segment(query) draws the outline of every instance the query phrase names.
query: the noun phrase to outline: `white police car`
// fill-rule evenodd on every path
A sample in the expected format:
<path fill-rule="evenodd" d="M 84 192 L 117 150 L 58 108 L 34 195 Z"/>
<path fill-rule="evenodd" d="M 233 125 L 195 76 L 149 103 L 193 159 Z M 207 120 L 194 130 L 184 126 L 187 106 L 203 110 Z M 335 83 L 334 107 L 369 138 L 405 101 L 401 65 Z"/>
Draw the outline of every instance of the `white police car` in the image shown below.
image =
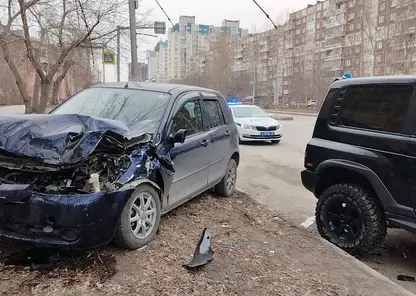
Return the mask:
<path fill-rule="evenodd" d="M 253 105 L 243 105 L 236 103 L 228 103 L 229 106 L 232 112 L 233 117 L 238 129 L 240 143 L 246 141 L 270 141 L 273 143 L 279 143 L 282 136 L 282 125 L 262 109 L 260 107 Z"/>

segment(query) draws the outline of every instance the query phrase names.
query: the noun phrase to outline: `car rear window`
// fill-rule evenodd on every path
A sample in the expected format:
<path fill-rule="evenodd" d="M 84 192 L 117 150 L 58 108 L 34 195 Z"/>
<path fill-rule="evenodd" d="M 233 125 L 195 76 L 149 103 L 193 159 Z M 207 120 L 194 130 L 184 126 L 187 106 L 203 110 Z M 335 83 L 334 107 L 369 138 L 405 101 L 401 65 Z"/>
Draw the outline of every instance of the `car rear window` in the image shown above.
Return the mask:
<path fill-rule="evenodd" d="M 405 115 L 414 89 L 412 85 L 365 85 L 361 86 L 354 86 L 348 87 L 347 91 L 342 103 L 341 110 L 341 124 L 345 126 L 395 133 L 400 133 L 405 119 Z"/>

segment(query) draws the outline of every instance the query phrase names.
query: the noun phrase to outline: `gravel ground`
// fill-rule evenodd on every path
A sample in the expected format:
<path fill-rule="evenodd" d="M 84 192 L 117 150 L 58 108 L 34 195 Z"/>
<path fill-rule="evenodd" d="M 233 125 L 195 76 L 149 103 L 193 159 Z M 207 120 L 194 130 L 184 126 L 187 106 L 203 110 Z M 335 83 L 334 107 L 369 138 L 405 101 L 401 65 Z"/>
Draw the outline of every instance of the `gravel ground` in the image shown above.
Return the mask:
<path fill-rule="evenodd" d="M 388 284 L 365 274 L 344 257 L 337 254 L 310 234 L 287 223 L 240 192 L 229 198 L 217 198 L 207 193 L 197 198 L 162 218 L 160 231 L 156 239 L 145 249 L 133 251 L 125 251 L 109 246 L 95 250 L 77 253 L 68 253 L 40 250 L 8 249 L 4 247 L 0 250 L 0 295 L 181 295 L 265 295 L 374 295 L 374 287 L 379 287 L 377 295 L 400 295 Z M 188 271 L 181 266 L 190 260 L 204 227 L 208 227 L 212 234 L 212 248 L 214 252 L 214 260 L 202 269 L 194 272 Z"/>

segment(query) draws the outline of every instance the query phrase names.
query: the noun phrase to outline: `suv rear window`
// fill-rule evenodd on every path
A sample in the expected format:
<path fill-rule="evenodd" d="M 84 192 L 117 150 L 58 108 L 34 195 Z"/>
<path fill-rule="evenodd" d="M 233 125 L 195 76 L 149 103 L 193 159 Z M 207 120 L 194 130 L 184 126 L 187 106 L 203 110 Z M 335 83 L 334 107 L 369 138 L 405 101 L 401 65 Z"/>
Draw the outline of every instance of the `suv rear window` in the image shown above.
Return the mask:
<path fill-rule="evenodd" d="M 378 85 L 354 86 L 348 87 L 347 91 L 342 103 L 341 118 L 341 124 L 345 126 L 374 130 L 396 133 L 400 133 L 405 117 L 409 102 L 413 92 L 413 86 L 409 85 L 388 85 L 386 86 Z"/>

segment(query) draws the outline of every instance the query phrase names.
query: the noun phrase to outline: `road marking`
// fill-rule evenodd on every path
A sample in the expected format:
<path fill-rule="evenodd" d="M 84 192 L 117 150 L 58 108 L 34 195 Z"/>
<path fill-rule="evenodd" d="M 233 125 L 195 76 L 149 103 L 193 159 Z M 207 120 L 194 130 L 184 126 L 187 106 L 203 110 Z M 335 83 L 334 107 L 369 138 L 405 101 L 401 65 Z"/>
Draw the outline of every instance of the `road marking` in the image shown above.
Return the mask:
<path fill-rule="evenodd" d="M 312 216 L 308 218 L 302 223 L 300 225 L 305 228 L 308 228 L 315 223 L 315 216 Z"/>

